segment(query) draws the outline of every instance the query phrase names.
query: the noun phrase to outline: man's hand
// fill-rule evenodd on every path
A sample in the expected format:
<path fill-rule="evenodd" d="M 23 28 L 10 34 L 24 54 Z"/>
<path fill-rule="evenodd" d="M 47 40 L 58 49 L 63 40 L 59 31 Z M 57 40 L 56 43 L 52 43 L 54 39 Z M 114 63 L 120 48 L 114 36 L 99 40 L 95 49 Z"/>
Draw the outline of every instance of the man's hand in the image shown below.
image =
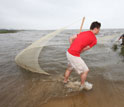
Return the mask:
<path fill-rule="evenodd" d="M 118 42 L 121 38 L 122 40 L 122 35 L 118 40 Z"/>
<path fill-rule="evenodd" d="M 90 46 L 87 46 L 84 48 L 83 49 L 81 52 L 83 52 L 90 49 Z"/>
<path fill-rule="evenodd" d="M 77 39 L 77 35 L 74 35 L 69 38 L 70 46 L 72 43 L 75 39 L 76 37 Z"/>

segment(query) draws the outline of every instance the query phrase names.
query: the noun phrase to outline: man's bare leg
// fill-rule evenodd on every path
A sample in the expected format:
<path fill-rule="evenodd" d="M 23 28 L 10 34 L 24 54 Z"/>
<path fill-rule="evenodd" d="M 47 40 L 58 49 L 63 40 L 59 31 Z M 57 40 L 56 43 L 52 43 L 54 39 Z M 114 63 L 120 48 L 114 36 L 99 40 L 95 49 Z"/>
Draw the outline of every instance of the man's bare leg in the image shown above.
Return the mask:
<path fill-rule="evenodd" d="M 84 85 L 86 79 L 89 71 L 88 71 L 81 73 L 81 85 Z"/>
<path fill-rule="evenodd" d="M 65 79 L 64 77 L 64 83 L 67 83 L 68 81 L 68 79 L 72 71 L 73 70 L 70 70 L 67 68 L 64 75 Z"/>

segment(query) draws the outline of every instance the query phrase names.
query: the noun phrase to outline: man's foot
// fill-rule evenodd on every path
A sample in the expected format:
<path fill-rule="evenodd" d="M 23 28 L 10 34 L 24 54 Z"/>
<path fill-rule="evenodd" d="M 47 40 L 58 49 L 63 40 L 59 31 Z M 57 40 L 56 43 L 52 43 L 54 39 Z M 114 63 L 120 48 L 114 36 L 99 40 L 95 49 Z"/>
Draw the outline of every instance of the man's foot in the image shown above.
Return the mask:
<path fill-rule="evenodd" d="M 63 83 L 66 84 L 70 81 L 68 80 L 64 80 Z"/>
<path fill-rule="evenodd" d="M 87 90 L 91 90 L 93 86 L 94 85 L 88 82 L 85 82 L 84 85 L 81 85 L 80 90 L 86 89 Z"/>

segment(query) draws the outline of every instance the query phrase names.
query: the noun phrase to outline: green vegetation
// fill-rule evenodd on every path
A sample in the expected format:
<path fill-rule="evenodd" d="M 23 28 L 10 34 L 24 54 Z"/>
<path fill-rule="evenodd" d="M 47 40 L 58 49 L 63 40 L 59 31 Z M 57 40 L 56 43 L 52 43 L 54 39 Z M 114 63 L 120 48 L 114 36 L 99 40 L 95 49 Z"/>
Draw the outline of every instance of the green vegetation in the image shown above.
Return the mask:
<path fill-rule="evenodd" d="M 124 56 L 124 46 L 121 47 L 120 55 L 123 56 Z"/>
<path fill-rule="evenodd" d="M 15 33 L 19 31 L 17 30 L 10 30 L 4 29 L 0 29 L 0 33 Z"/>
<path fill-rule="evenodd" d="M 112 48 L 114 50 L 112 51 L 117 51 L 118 47 L 117 44 L 114 44 Z"/>

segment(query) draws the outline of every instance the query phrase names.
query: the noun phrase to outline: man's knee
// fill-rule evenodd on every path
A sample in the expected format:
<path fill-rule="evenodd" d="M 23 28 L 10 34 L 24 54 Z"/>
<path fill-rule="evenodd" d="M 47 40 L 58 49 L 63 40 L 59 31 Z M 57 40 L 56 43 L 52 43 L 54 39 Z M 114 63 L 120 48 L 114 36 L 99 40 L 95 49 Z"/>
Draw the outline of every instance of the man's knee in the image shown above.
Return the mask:
<path fill-rule="evenodd" d="M 89 71 L 89 70 L 82 72 L 81 75 L 86 74 L 87 75 Z"/>
<path fill-rule="evenodd" d="M 66 71 L 68 72 L 72 72 L 73 69 L 67 68 Z"/>
<path fill-rule="evenodd" d="M 89 72 L 89 68 L 86 72 L 87 74 Z"/>

